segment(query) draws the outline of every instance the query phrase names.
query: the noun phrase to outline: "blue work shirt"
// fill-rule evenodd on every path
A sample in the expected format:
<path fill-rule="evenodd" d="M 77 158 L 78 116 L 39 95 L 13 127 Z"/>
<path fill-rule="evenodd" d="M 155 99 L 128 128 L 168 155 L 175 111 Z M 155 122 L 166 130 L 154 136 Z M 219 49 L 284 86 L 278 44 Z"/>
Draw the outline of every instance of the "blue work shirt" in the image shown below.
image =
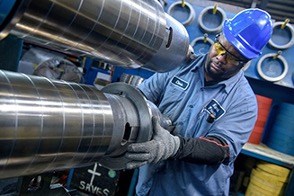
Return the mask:
<path fill-rule="evenodd" d="M 143 92 L 147 99 L 155 103 L 163 114 L 170 118 L 175 126 L 175 133 L 185 137 L 203 137 L 213 135 L 218 136 L 226 140 L 230 150 L 230 155 L 229 159 L 222 163 L 209 165 L 205 164 L 196 164 L 178 160 L 168 160 L 154 165 L 150 164 L 144 166 L 139 169 L 139 177 L 136 189 L 137 195 L 155 195 L 161 196 L 170 195 L 180 196 L 201 195 L 207 195 L 211 196 L 222 195 L 229 195 L 230 178 L 233 173 L 233 164 L 242 147 L 247 141 L 254 126 L 257 116 L 257 106 L 256 97 L 242 71 L 230 78 L 210 86 L 204 86 L 204 66 L 207 55 L 199 57 L 190 64 L 184 64 L 177 68 L 169 72 L 163 73 L 156 73 L 140 85 L 139 89 Z M 207 105 L 213 101 L 218 102 L 224 112 L 219 118 L 209 123 L 207 120 L 209 114 L 206 109 Z"/>

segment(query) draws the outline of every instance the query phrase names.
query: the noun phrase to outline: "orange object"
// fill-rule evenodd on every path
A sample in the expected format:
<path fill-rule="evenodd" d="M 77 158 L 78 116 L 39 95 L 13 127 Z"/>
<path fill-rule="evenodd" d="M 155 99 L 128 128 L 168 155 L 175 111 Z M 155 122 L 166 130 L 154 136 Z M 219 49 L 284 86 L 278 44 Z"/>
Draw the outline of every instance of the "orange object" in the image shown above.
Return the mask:
<path fill-rule="evenodd" d="M 256 95 L 256 97 L 258 105 L 258 115 L 257 120 L 255 124 L 254 128 L 250 136 L 248 141 L 249 143 L 258 144 L 260 143 L 264 129 L 264 127 L 268 117 L 268 115 L 270 111 L 272 100 L 271 98 L 265 97 L 260 95 Z"/>

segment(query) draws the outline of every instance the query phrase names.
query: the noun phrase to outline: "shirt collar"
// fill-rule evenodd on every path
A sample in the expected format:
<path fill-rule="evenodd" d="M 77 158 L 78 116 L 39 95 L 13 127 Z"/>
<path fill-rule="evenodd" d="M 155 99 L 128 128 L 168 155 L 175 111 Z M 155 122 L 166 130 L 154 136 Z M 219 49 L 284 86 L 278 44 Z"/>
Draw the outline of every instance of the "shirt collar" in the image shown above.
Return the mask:
<path fill-rule="evenodd" d="M 240 78 L 244 76 L 244 73 L 241 69 L 239 72 L 230 78 L 226 80 L 224 80 L 218 83 L 219 84 L 223 84 L 225 85 L 225 89 L 226 93 L 229 93 L 231 90 L 233 88 Z"/>
<path fill-rule="evenodd" d="M 191 69 L 192 72 L 195 72 L 199 69 L 204 66 L 205 62 L 206 62 L 207 54 L 205 55 L 197 56 L 197 57 L 192 63 L 195 65 L 194 68 Z"/>

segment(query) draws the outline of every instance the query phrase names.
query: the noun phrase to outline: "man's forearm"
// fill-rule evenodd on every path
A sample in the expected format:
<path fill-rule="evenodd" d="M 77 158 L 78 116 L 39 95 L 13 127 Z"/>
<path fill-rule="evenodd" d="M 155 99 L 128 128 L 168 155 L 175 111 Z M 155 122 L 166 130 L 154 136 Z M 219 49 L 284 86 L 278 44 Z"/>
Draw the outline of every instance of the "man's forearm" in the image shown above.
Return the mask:
<path fill-rule="evenodd" d="M 229 146 L 224 139 L 221 138 L 217 136 L 207 136 L 209 137 L 190 138 L 186 138 L 180 137 L 180 147 L 178 151 L 174 157 L 173 155 L 173 159 L 176 159 L 186 161 L 193 163 L 204 164 L 213 164 L 222 163 L 225 159 L 229 157 Z"/>

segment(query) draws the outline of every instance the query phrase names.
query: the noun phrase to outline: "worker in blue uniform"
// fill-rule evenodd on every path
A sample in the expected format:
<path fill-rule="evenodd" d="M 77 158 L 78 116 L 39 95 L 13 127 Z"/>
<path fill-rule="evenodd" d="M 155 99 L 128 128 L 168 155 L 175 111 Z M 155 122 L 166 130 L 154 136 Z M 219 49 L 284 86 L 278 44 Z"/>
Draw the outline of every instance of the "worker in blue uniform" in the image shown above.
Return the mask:
<path fill-rule="evenodd" d="M 270 14 L 260 9 L 245 9 L 224 22 L 222 33 L 218 34 L 214 43 L 207 54 L 202 56 L 195 56 L 177 68 L 169 72 L 155 74 L 140 85 L 139 88 L 146 98 L 157 105 L 162 114 L 170 118 L 174 124 L 174 130 L 170 132 L 162 127 L 158 119 L 152 119 L 154 132 L 152 140 L 142 143 L 135 143 L 128 146 L 126 156 L 130 161 L 126 167 L 130 169 L 140 167 L 136 189 L 136 195 L 156 195 L 160 196 L 171 195 L 179 196 L 202 195 L 229 195 L 230 178 L 233 173 L 234 161 L 247 141 L 254 126 L 257 116 L 257 104 L 255 95 L 244 75 L 242 69 L 249 60 L 259 57 L 263 48 L 270 39 L 272 32 L 272 24 Z"/>

